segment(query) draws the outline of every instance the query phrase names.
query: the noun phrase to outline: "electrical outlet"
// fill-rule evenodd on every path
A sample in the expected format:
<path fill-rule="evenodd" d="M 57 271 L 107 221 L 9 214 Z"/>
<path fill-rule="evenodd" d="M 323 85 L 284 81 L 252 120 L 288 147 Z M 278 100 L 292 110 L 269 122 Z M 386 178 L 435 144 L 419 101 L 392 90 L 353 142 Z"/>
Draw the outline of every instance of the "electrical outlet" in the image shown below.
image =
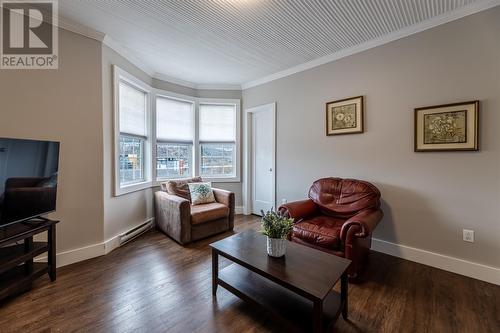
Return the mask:
<path fill-rule="evenodd" d="M 463 229 L 463 241 L 469 242 L 473 243 L 474 241 L 474 232 L 473 230 Z"/>
<path fill-rule="evenodd" d="M 287 199 L 283 198 L 281 201 L 282 204 L 286 204 L 287 203 Z"/>

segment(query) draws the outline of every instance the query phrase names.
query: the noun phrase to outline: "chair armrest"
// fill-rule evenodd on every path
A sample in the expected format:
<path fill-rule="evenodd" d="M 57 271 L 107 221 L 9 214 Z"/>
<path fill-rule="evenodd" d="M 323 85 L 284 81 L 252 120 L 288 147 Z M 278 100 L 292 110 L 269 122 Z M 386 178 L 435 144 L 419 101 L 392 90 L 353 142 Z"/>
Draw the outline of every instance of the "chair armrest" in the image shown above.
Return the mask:
<path fill-rule="evenodd" d="M 383 212 L 379 209 L 367 209 L 359 212 L 354 216 L 345 221 L 342 227 L 341 232 L 341 240 L 345 242 L 348 237 L 348 234 L 354 236 L 358 238 L 365 238 L 372 234 L 373 231 L 383 217 Z"/>
<path fill-rule="evenodd" d="M 190 201 L 178 196 L 169 194 L 163 191 L 157 191 L 155 194 L 155 211 L 157 227 L 180 243 L 183 244 L 190 242 L 191 238 L 191 212 Z"/>
<path fill-rule="evenodd" d="M 311 200 L 307 199 L 308 200 L 296 201 L 281 205 L 278 209 L 278 213 L 279 212 L 287 217 L 293 218 L 295 222 L 299 221 L 299 220 L 317 215 L 318 211 L 317 205 Z"/>
<path fill-rule="evenodd" d="M 235 194 L 232 192 L 225 190 L 216 188 L 212 188 L 214 194 L 215 200 L 219 203 L 223 204 L 229 208 L 229 227 L 231 230 L 234 226 L 235 204 Z"/>
<path fill-rule="evenodd" d="M 235 196 L 234 198 L 234 193 L 226 190 L 216 188 L 212 188 L 214 194 L 215 200 L 219 203 L 223 204 L 231 208 L 232 205 L 234 209 L 234 202 Z"/>

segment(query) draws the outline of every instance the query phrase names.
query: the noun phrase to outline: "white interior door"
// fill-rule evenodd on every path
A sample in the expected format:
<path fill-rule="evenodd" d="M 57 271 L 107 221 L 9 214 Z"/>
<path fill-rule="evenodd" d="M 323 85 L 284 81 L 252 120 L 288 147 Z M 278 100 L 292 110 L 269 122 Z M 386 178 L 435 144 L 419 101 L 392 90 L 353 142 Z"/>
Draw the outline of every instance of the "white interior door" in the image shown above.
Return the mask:
<path fill-rule="evenodd" d="M 261 107 L 251 114 L 251 138 L 252 182 L 252 214 L 261 215 L 261 210 L 265 211 L 269 210 L 275 206 L 275 114 L 274 105 L 270 104 Z"/>

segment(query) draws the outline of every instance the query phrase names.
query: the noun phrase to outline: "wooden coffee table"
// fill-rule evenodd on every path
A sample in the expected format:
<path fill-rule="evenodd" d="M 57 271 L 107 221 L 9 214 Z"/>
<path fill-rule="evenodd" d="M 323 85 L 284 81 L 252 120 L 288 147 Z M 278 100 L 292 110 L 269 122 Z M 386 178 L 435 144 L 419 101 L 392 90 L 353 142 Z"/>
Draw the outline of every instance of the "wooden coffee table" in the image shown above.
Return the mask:
<path fill-rule="evenodd" d="M 347 319 L 348 309 L 348 282 L 346 270 L 352 261 L 304 246 L 290 242 L 287 243 L 287 254 L 281 258 L 273 258 L 268 256 L 266 250 L 266 237 L 254 231 L 246 231 L 211 244 L 212 252 L 212 292 L 215 297 L 219 285 L 242 299 L 259 307 L 263 307 L 273 315 L 287 319 L 297 327 L 307 331 L 322 332 L 328 330 L 334 324 L 340 313 Z M 233 263 L 219 271 L 218 259 L 219 255 L 232 261 Z M 341 281 L 341 290 L 340 294 L 332 289 L 339 280 Z"/>

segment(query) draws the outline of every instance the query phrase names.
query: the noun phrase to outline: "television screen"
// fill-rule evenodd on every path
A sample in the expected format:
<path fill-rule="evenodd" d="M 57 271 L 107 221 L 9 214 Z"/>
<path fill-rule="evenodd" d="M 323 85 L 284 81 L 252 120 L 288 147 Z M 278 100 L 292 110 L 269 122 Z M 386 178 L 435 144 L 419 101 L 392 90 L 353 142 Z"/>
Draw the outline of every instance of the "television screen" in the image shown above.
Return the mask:
<path fill-rule="evenodd" d="M 48 213 L 56 209 L 57 180 L 58 176 L 59 142 L 0 138 L 0 227 L 19 222 Z"/>

